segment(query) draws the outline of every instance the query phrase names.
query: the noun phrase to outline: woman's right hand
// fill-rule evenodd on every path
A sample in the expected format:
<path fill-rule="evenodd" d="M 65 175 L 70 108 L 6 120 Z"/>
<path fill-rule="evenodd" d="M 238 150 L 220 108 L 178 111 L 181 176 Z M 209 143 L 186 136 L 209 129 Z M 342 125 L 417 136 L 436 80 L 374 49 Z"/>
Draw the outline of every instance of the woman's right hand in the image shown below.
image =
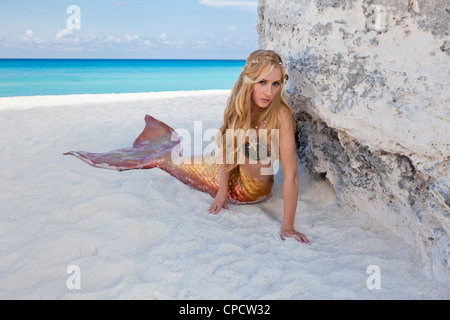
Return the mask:
<path fill-rule="evenodd" d="M 228 210 L 227 199 L 228 201 L 228 196 L 227 192 L 222 192 L 219 190 L 212 205 L 209 209 L 209 213 L 213 214 L 217 214 L 221 211 L 222 207 Z"/>

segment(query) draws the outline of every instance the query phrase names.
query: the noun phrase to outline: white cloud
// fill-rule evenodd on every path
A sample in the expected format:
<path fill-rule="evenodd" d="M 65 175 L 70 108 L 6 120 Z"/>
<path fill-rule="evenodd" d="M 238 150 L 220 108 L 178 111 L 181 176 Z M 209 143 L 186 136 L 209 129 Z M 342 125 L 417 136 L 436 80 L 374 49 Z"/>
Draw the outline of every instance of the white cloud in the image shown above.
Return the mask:
<path fill-rule="evenodd" d="M 123 41 L 122 40 L 121 38 L 114 35 L 108 35 L 106 38 L 106 43 L 108 43 L 112 45 L 115 44 L 119 44 Z"/>
<path fill-rule="evenodd" d="M 126 44 L 126 46 L 128 50 L 132 50 L 137 49 L 135 50 L 143 49 L 147 49 L 153 46 L 152 42 L 150 40 L 142 38 L 137 35 L 130 36 L 129 34 L 125 34 L 124 36 Z"/>
<path fill-rule="evenodd" d="M 117 8 L 122 6 L 126 4 L 126 2 L 122 1 L 118 2 L 116 2 L 113 6 L 112 8 Z"/>
<path fill-rule="evenodd" d="M 167 32 L 166 34 L 165 32 L 161 34 L 158 38 L 159 40 L 163 42 L 168 40 L 168 37 Z"/>
<path fill-rule="evenodd" d="M 154 44 L 150 39 L 133 34 L 98 36 L 83 36 L 78 29 L 62 29 L 57 32 L 54 38 L 50 38 L 44 39 L 39 37 L 31 30 L 26 30 L 26 35 L 19 39 L 14 39 L 0 38 L 0 44 L 2 49 L 7 48 L 27 49 L 36 48 L 52 51 L 63 52 L 77 52 L 81 51 L 90 52 L 138 52 L 141 50 L 147 50 L 155 48 Z"/>
<path fill-rule="evenodd" d="M 158 36 L 158 41 L 163 45 L 167 47 L 182 48 L 187 45 L 187 42 L 185 41 L 176 40 L 172 40 L 166 32 L 164 32 Z"/>
<path fill-rule="evenodd" d="M 73 29 L 65 29 L 58 31 L 55 37 L 55 41 L 59 41 L 67 39 L 71 37 L 72 37 L 73 33 Z"/>
<path fill-rule="evenodd" d="M 77 29 L 60 29 L 46 38 L 42 37 L 33 30 L 27 30 L 19 37 L 0 37 L 0 56 L 13 55 L 27 55 L 31 51 L 33 55 L 40 56 L 47 54 L 55 56 L 70 56 L 73 52 L 73 56 L 102 56 L 107 57 L 121 55 L 128 56 L 151 56 L 180 58 L 217 57 L 241 57 L 240 51 L 249 51 L 248 46 L 251 41 L 240 41 L 238 35 L 239 28 L 230 24 L 222 29 L 222 36 L 211 37 L 201 36 L 190 39 L 184 39 L 173 36 L 166 31 L 152 37 L 131 33 L 100 35 L 89 35 Z"/>
<path fill-rule="evenodd" d="M 35 44 L 42 44 L 44 41 L 40 37 L 35 35 L 33 30 L 26 30 L 26 35 L 23 39 L 26 41 L 24 42 Z"/>
<path fill-rule="evenodd" d="M 125 34 L 124 36 L 126 41 L 132 41 L 139 40 L 139 36 L 135 35 L 131 36 L 129 34 Z"/>
<path fill-rule="evenodd" d="M 199 4 L 200 4 L 212 7 L 232 7 L 248 9 L 252 10 L 256 10 L 258 5 L 258 1 L 235 1 L 215 0 L 199 0 Z"/>

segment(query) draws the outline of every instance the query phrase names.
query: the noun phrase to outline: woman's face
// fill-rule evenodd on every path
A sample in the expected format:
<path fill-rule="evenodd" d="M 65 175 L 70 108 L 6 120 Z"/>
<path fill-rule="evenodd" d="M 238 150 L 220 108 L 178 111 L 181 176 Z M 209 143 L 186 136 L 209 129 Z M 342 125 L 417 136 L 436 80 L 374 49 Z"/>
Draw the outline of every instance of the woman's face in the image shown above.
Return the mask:
<path fill-rule="evenodd" d="M 276 67 L 263 79 L 259 83 L 254 84 L 252 92 L 252 107 L 267 108 L 277 94 L 281 87 L 282 82 L 282 73 L 279 67 Z M 264 73 L 264 70 L 261 71 Z"/>

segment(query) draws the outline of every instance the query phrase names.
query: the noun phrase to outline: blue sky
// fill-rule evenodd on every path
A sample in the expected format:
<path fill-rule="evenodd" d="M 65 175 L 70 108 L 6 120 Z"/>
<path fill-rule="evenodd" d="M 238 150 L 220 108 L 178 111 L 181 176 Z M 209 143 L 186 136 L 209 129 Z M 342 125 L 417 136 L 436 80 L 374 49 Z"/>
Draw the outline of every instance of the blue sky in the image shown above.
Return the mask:
<path fill-rule="evenodd" d="M 107 58 L 184 59 L 245 59 L 249 53 L 257 49 L 257 1 L 187 0 L 27 0 L 1 1 L 0 8 L 0 58 Z M 75 5 L 80 9 L 79 15 L 74 11 L 66 12 L 70 5 Z M 75 19 L 78 15 L 80 19 L 78 24 Z"/>

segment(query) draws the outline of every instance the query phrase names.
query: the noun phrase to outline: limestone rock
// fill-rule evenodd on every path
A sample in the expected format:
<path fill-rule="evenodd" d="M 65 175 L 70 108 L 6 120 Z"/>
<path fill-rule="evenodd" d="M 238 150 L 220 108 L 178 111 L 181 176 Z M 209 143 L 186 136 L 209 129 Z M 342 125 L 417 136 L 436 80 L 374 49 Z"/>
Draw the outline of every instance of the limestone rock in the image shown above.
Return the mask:
<path fill-rule="evenodd" d="M 450 278 L 450 250 L 449 246 L 450 218 L 450 176 L 449 172 L 450 148 L 450 90 L 449 15 L 450 1 L 392 0 L 260 0 L 258 28 L 260 48 L 276 50 L 282 57 L 290 78 L 286 89 L 296 116 L 300 160 L 305 162 L 313 175 L 325 177 L 332 183 L 340 200 L 359 214 L 369 214 L 401 237 L 422 254 L 426 274 L 446 283 Z"/>

